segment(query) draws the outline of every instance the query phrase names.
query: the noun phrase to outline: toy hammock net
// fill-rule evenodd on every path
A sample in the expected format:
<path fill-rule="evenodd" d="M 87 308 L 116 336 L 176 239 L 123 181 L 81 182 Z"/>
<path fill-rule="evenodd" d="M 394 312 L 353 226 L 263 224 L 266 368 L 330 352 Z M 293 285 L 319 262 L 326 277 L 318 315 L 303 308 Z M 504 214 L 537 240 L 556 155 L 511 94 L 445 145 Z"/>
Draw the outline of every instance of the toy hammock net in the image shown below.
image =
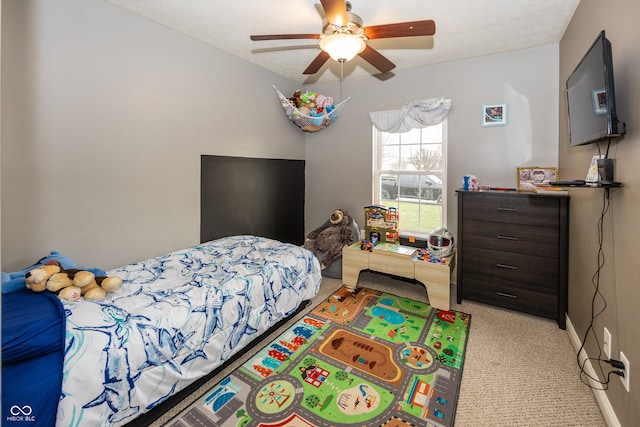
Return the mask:
<path fill-rule="evenodd" d="M 316 115 L 306 114 L 302 112 L 286 97 L 274 86 L 273 87 L 276 91 L 281 102 L 282 107 L 289 119 L 301 129 L 306 132 L 316 132 L 327 127 L 337 119 L 350 97 L 339 103 L 328 108 L 324 108 L 321 113 L 316 113 Z"/>

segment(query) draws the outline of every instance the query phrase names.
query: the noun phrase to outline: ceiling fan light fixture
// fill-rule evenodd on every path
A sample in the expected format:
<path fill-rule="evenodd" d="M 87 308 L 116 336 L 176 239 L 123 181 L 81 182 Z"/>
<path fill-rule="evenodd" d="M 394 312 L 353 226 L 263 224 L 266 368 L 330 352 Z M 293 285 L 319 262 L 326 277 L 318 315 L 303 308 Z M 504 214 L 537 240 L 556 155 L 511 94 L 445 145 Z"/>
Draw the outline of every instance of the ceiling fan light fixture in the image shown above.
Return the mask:
<path fill-rule="evenodd" d="M 348 62 L 365 49 L 366 45 L 363 39 L 358 35 L 339 33 L 333 34 L 323 35 L 319 41 L 319 45 L 322 50 L 328 53 L 331 58 L 339 62 Z"/>

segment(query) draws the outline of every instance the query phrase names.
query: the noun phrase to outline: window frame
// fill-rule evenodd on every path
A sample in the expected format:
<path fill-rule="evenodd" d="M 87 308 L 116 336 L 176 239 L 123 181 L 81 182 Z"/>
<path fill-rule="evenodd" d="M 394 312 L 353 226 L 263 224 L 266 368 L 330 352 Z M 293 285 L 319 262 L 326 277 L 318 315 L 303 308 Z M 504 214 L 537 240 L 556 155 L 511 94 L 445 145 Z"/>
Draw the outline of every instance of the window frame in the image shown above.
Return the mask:
<path fill-rule="evenodd" d="M 378 205 L 382 204 L 381 199 L 381 176 L 391 174 L 399 176 L 402 175 L 429 175 L 431 171 L 422 170 L 410 171 L 394 169 L 382 170 L 383 135 L 388 132 L 381 131 L 372 125 L 373 144 L 372 181 L 372 198 L 373 204 Z M 446 228 L 447 226 L 447 173 L 448 121 L 446 117 L 441 123 L 442 127 L 441 154 L 442 152 L 442 181 L 441 202 L 437 203 L 441 206 L 441 221 L 440 226 Z M 401 230 L 423 234 L 432 230 L 418 230 L 403 228 Z M 402 219 L 402 212 L 400 212 L 401 217 Z"/>

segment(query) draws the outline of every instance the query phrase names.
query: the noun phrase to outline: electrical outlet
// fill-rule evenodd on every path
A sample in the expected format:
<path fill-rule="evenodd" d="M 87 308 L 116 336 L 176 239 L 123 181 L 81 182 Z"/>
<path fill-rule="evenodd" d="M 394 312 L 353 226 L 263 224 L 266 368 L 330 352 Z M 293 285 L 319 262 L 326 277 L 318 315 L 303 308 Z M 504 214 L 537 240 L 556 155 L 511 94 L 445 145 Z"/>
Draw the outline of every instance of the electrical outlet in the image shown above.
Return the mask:
<path fill-rule="evenodd" d="M 607 328 L 605 326 L 604 331 L 604 335 L 603 344 L 604 352 L 607 358 L 607 359 L 611 359 L 611 343 L 612 339 L 611 334 Z"/>
<path fill-rule="evenodd" d="M 630 364 L 627 358 L 622 351 L 621 353 L 620 351 L 620 360 L 624 365 L 624 377 L 620 377 L 620 381 L 621 380 L 626 391 L 629 392 L 630 390 Z"/>

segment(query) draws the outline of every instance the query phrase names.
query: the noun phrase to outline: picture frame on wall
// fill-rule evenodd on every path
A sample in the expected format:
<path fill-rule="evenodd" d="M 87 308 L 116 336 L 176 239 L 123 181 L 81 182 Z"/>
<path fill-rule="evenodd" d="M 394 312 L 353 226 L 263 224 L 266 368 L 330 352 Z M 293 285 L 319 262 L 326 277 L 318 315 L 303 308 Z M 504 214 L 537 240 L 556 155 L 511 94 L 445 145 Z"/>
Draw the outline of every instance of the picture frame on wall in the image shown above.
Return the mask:
<path fill-rule="evenodd" d="M 535 191 L 536 186 L 548 184 L 559 180 L 558 168 L 554 167 L 517 167 L 517 188 L 521 191 Z"/>
<path fill-rule="evenodd" d="M 483 104 L 482 109 L 482 127 L 493 126 L 503 126 L 507 124 L 507 103 L 502 103 L 500 104 Z"/>

